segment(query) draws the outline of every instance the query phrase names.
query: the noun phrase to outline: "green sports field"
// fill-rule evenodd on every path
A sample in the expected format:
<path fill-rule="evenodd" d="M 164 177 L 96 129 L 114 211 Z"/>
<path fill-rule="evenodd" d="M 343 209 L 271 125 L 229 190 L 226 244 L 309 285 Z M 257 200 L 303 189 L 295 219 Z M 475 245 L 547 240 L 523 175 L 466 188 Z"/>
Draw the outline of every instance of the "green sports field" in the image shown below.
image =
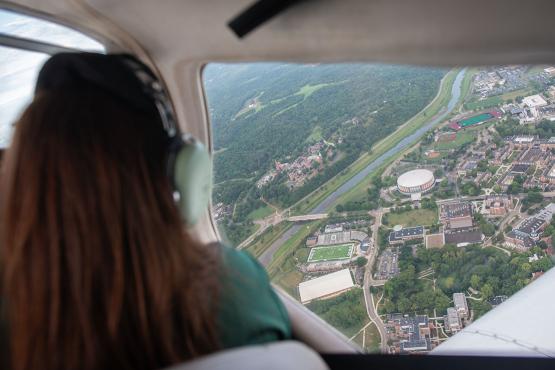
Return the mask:
<path fill-rule="evenodd" d="M 494 117 L 491 113 L 483 113 L 478 115 L 462 120 L 458 122 L 461 127 L 465 127 L 480 123 L 490 119 Z"/>
<path fill-rule="evenodd" d="M 308 262 L 316 262 L 338 260 L 346 259 L 350 258 L 353 252 L 354 247 L 354 243 L 348 243 L 344 244 L 330 246 L 318 247 L 312 248 L 308 258 Z"/>

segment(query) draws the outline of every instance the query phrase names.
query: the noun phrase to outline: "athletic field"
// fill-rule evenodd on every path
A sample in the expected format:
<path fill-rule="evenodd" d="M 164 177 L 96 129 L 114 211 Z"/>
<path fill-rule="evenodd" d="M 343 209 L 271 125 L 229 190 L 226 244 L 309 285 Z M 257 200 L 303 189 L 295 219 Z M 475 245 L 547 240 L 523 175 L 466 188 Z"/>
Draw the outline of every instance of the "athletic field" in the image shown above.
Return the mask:
<path fill-rule="evenodd" d="M 308 262 L 317 262 L 337 260 L 347 259 L 351 257 L 354 247 L 354 243 L 347 243 L 343 244 L 331 246 L 317 247 L 311 249 L 308 259 Z"/>
<path fill-rule="evenodd" d="M 458 123 L 461 127 L 465 127 L 481 123 L 486 121 L 494 117 L 494 115 L 490 113 L 483 113 L 478 115 L 467 118 L 460 121 L 458 121 Z"/>

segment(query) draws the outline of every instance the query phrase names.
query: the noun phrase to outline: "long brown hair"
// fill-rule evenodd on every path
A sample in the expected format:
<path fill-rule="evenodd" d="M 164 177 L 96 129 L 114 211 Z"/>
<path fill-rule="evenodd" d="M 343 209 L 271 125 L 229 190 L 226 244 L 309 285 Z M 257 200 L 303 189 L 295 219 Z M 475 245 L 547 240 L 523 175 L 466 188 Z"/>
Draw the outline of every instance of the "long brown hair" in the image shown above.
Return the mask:
<path fill-rule="evenodd" d="M 71 91 L 50 91 L 37 94 L 16 125 L 14 140 L 3 161 L 0 188 L 0 260 L 2 287 L 0 298 L 5 306 L 11 364 L 11 369 L 155 369 L 217 350 L 215 307 L 218 287 L 217 254 L 194 242 L 183 230 L 179 214 L 172 198 L 171 186 L 164 169 L 166 135 L 154 117 L 147 117 L 122 106 L 118 100 L 92 88 Z"/>

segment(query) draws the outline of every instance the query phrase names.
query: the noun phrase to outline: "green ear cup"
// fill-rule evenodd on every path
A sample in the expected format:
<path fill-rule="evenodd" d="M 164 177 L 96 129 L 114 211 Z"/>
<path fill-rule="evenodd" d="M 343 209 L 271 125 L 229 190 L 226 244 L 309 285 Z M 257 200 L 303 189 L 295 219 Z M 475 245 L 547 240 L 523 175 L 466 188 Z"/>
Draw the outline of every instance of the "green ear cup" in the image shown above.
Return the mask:
<path fill-rule="evenodd" d="M 206 210 L 210 199 L 212 183 L 212 174 L 210 157 L 208 152 L 202 144 L 194 140 L 188 141 L 181 147 L 176 155 L 174 165 L 174 185 L 177 192 L 176 200 L 182 216 L 187 225 L 191 226 L 195 224 Z"/>

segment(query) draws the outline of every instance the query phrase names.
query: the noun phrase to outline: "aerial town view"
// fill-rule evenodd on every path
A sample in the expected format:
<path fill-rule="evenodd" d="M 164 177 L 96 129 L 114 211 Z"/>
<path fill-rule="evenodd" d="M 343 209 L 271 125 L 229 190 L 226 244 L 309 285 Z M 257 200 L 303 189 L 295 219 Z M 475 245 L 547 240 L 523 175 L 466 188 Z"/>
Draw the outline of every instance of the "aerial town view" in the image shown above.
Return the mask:
<path fill-rule="evenodd" d="M 231 244 L 254 255 L 267 270 L 274 283 L 368 352 L 409 354 L 428 352 L 541 276 L 554 265 L 555 256 L 555 66 L 513 66 L 455 68 L 451 70 L 381 65 L 320 65 L 256 64 L 248 66 L 210 66 L 204 76 L 215 139 L 215 189 L 212 209 L 222 236 Z M 225 90 L 223 74 L 231 84 L 242 78 L 244 91 L 235 94 Z"/>

